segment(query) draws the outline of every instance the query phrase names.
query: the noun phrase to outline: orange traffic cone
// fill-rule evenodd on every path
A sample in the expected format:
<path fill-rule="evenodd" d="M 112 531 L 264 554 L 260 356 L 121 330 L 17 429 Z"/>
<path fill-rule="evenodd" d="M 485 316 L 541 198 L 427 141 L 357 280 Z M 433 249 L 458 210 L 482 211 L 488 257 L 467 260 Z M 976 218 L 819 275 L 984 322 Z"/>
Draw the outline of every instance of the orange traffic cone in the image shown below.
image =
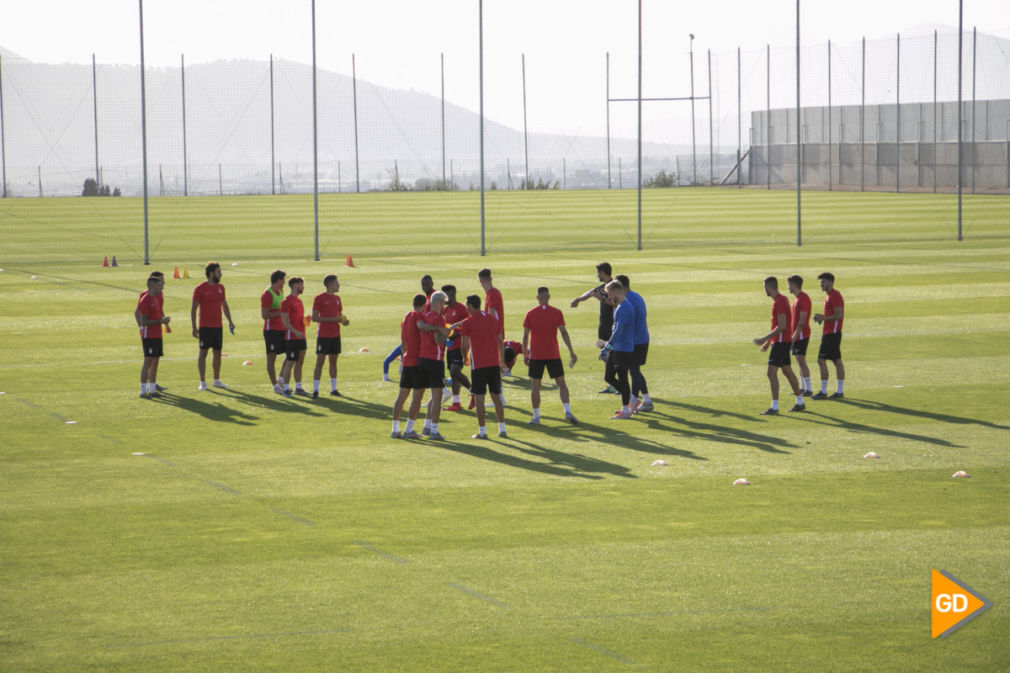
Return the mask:
<path fill-rule="evenodd" d="M 111 264 L 112 267 L 118 267 L 116 256 L 114 254 Z"/>
<path fill-rule="evenodd" d="M 185 267 L 183 273 L 183 278 L 186 279 L 190 278 L 188 271 L 188 267 Z"/>
<path fill-rule="evenodd" d="M 176 279 L 180 279 L 181 277 L 177 265 L 174 269 L 173 278 Z"/>
<path fill-rule="evenodd" d="M 349 267 L 355 267 L 353 260 L 351 255 L 347 255 L 346 262 L 346 266 Z"/>
<path fill-rule="evenodd" d="M 104 259 L 102 266 L 104 267 L 108 267 L 109 265 L 109 261 L 107 255 Z"/>

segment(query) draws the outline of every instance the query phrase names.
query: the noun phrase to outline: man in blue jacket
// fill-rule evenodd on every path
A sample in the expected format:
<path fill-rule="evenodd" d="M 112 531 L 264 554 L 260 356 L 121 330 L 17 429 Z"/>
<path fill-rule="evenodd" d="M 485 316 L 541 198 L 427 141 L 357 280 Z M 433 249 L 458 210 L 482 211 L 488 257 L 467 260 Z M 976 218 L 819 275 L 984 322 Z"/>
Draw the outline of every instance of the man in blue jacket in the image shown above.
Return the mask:
<path fill-rule="evenodd" d="M 626 301 L 635 308 L 635 328 L 634 345 L 635 361 L 630 370 L 631 396 L 630 406 L 633 413 L 653 411 L 654 407 L 649 394 L 646 380 L 640 369 L 646 364 L 650 338 L 647 322 L 647 312 L 645 300 L 636 292 L 630 289 L 630 279 L 624 274 L 614 277 L 621 283 L 625 290 Z"/>
<path fill-rule="evenodd" d="M 600 358 L 606 361 L 605 380 L 621 394 L 623 408 L 611 419 L 627 419 L 631 417 L 630 401 L 631 391 L 628 378 L 631 367 L 635 361 L 634 345 L 635 327 L 635 310 L 633 305 L 626 300 L 623 284 L 613 279 L 605 287 L 609 301 L 615 307 L 613 325 L 610 340 L 606 342 L 601 350 Z"/>

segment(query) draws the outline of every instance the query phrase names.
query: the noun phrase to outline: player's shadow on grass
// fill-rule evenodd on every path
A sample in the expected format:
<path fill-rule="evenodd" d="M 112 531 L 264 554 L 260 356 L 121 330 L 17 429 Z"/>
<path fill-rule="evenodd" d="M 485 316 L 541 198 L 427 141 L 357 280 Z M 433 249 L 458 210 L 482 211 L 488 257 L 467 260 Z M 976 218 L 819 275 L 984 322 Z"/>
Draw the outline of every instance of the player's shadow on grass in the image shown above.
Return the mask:
<path fill-rule="evenodd" d="M 526 425 L 529 429 L 561 439 L 580 441 L 593 441 L 631 450 L 704 461 L 709 459 L 688 451 L 634 435 L 635 421 L 614 421 L 614 426 L 600 426 L 580 420 L 578 425 L 557 428 L 542 424 Z"/>
<path fill-rule="evenodd" d="M 548 460 L 549 464 L 561 467 L 569 466 L 576 471 L 583 474 L 608 473 L 618 477 L 631 478 L 637 478 L 629 469 L 623 466 L 576 453 L 568 453 L 546 448 L 537 444 L 510 437 L 502 443 L 519 445 L 516 449 L 529 455 Z M 541 426 L 530 426 L 537 429 L 545 429 Z"/>
<path fill-rule="evenodd" d="M 614 473 L 614 469 L 623 470 L 620 466 L 599 462 L 592 465 L 587 461 L 567 461 L 567 463 L 547 463 L 528 460 L 524 458 L 495 450 L 491 446 L 512 447 L 517 441 L 510 438 L 504 439 L 491 439 L 487 440 L 474 440 L 473 444 L 442 440 L 436 441 L 424 440 L 423 444 L 430 448 L 447 450 L 508 466 L 555 476 L 597 480 L 605 478 L 592 472 L 599 471 Z M 413 443 L 422 443 L 420 439 Z"/>
<path fill-rule="evenodd" d="M 320 393 L 320 398 L 311 400 L 312 404 L 327 408 L 330 412 L 350 414 L 356 417 L 365 417 L 389 421 L 392 417 L 392 404 L 382 405 L 350 397 L 344 394 L 340 397 L 332 396 L 328 393 Z M 422 406 L 419 416 L 422 422 L 427 408 Z M 406 415 L 406 407 L 403 411 Z"/>
<path fill-rule="evenodd" d="M 840 400 L 832 400 L 833 403 L 845 404 L 868 410 L 907 415 L 952 424 L 973 424 L 1000 430 L 1010 430 L 1010 426 L 1002 425 L 988 421 L 978 419 L 956 416 L 919 409 L 900 407 L 871 400 L 863 400 L 847 397 Z"/>
<path fill-rule="evenodd" d="M 207 390 L 213 395 L 220 395 L 251 406 L 276 411 L 302 413 L 314 416 L 322 416 L 323 414 L 315 412 L 305 405 L 300 403 L 298 398 L 285 398 L 278 395 L 267 397 L 241 391 L 231 387 L 225 390 L 215 389 Z"/>
<path fill-rule="evenodd" d="M 768 453 L 787 454 L 792 452 L 780 447 L 794 447 L 797 446 L 783 438 L 731 427 L 698 421 L 683 417 L 657 411 L 636 414 L 637 418 L 642 418 L 650 428 L 668 432 L 679 437 L 701 440 L 725 444 L 734 444 L 754 448 Z"/>
<path fill-rule="evenodd" d="M 154 400 L 159 403 L 176 407 L 185 411 L 198 414 L 210 420 L 221 422 L 226 422 L 249 426 L 254 425 L 260 420 L 258 417 L 246 414 L 222 404 L 162 393 L 161 399 Z"/>
<path fill-rule="evenodd" d="M 802 413 L 790 414 L 791 419 L 809 423 L 814 423 L 847 430 L 858 433 L 875 434 L 888 437 L 899 438 L 951 448 L 963 448 L 963 445 L 953 443 L 944 439 L 872 426 L 823 414 L 816 410 L 810 408 L 808 403 L 808 411 Z M 828 404 L 838 404 L 837 400 Z"/>

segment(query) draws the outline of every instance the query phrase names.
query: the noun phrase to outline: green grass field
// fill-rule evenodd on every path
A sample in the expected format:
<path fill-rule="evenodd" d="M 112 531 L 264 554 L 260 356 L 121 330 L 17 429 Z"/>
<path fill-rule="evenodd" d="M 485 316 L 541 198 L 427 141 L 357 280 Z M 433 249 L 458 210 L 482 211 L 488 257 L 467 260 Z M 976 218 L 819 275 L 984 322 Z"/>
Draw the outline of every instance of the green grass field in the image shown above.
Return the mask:
<path fill-rule="evenodd" d="M 488 194 L 487 257 L 481 257 L 477 194 L 324 195 L 320 198 L 320 262 L 313 261 L 312 196 L 153 199 L 149 266 L 143 266 L 142 204 L 129 198 L 0 201 L 0 351 L 0 671 L 627 671 L 986 671 L 1010 671 L 1010 441 L 1010 197 L 965 197 L 965 241 L 956 242 L 955 196 L 805 193 L 803 248 L 795 245 L 795 193 L 683 189 L 646 192 L 643 252 L 635 249 L 635 195 L 633 191 Z M 382 359 L 398 341 L 398 325 L 423 272 L 479 294 L 475 271 L 487 264 L 504 294 L 508 337 L 521 338 L 521 318 L 544 283 L 565 315 L 581 361 L 567 374 L 579 427 L 564 424 L 554 386 L 545 386 L 542 426 L 529 426 L 528 381 L 520 375 L 506 382 L 508 439 L 477 442 L 472 413 L 443 413 L 444 442 L 391 440 L 389 418 L 396 387 L 380 381 Z M 810 403 L 810 412 L 769 418 L 765 359 L 750 341 L 767 331 L 770 302 L 761 289 L 764 276 L 802 274 L 817 309 L 823 300 L 815 276 L 832 270 L 845 299 L 846 400 Z M 307 305 L 327 272 L 339 273 L 347 316 L 339 374 L 343 399 L 287 400 L 272 393 L 265 373 L 258 298 L 277 267 L 307 278 Z M 603 366 L 595 360 L 596 306 L 567 303 L 594 283 L 594 264 L 606 258 L 648 301 L 652 340 L 646 372 L 657 410 L 627 422 L 609 421 L 615 397 L 600 394 Z M 191 294 L 208 259 L 220 260 L 237 333 L 225 336 L 224 391 L 197 392 L 196 345 L 188 330 Z M 138 400 L 140 351 L 132 313 L 148 271 L 179 266 L 193 278 L 167 281 L 166 312 L 174 318 L 158 378 L 171 395 L 161 401 Z M 930 568 L 945 569 L 993 601 L 993 608 L 946 639 L 930 640 Z M 105 256 L 117 255 L 120 268 L 101 268 Z"/>

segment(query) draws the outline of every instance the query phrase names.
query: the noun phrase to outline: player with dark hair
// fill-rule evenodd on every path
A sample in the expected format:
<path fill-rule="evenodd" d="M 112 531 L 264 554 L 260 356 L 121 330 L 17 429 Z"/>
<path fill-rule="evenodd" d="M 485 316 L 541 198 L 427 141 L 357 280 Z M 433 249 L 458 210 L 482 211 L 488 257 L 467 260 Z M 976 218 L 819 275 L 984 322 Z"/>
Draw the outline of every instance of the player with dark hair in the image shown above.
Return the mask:
<path fill-rule="evenodd" d="M 530 424 L 540 424 L 540 392 L 544 370 L 556 381 L 560 398 L 563 404 L 565 419 L 573 424 L 578 422 L 571 411 L 568 387 L 565 382 L 564 370 L 560 355 L 557 336 L 559 331 L 569 351 L 570 357 L 570 367 L 574 367 L 577 360 L 565 323 L 562 312 L 549 304 L 550 296 L 548 287 L 540 287 L 537 291 L 538 306 L 527 312 L 524 319 L 523 348 L 524 358 L 531 382 L 531 400 L 533 415 Z"/>
<path fill-rule="evenodd" d="M 813 316 L 815 322 L 824 326 L 818 357 L 821 380 L 821 391 L 811 399 L 828 399 L 827 391 L 829 375 L 827 360 L 831 360 L 835 364 L 837 384 L 836 392 L 831 395 L 830 399 L 840 399 L 844 397 L 844 388 L 845 372 L 840 348 L 844 313 L 844 300 L 840 292 L 834 288 L 835 276 L 827 271 L 818 276 L 821 288 L 826 294 L 824 305 L 824 313 L 818 313 Z"/>
<path fill-rule="evenodd" d="M 597 277 L 601 284 L 589 290 L 573 300 L 570 304 L 572 308 L 577 308 L 579 304 L 589 299 L 594 298 L 598 300 L 600 305 L 598 328 L 598 347 L 610 339 L 612 332 L 614 307 L 607 299 L 605 287 L 612 279 L 612 266 L 607 262 L 602 262 L 596 265 L 596 271 Z M 599 393 L 614 393 L 618 392 L 609 385 Z"/>
<path fill-rule="evenodd" d="M 446 360 L 452 381 L 452 404 L 445 409 L 449 411 L 461 411 L 460 394 L 461 387 L 467 390 L 471 387 L 470 381 L 463 372 L 464 360 L 464 337 L 456 337 L 446 342 Z M 441 286 L 441 291 L 447 295 L 447 303 L 443 312 L 444 322 L 450 325 L 464 320 L 468 315 L 466 307 L 456 300 L 456 287 L 450 284 Z"/>
<path fill-rule="evenodd" d="M 296 385 L 295 394 L 308 397 L 309 393 L 304 390 L 301 383 L 302 370 L 307 348 L 306 336 L 304 332 L 306 324 L 304 317 L 304 306 L 299 297 L 304 292 L 304 282 L 302 278 L 296 276 L 288 279 L 289 294 L 281 304 L 281 319 L 285 326 L 286 352 L 286 357 L 281 369 L 275 391 L 287 397 L 292 396 L 288 385 L 293 375 Z"/>
<path fill-rule="evenodd" d="M 400 347 L 403 354 L 401 359 L 402 369 L 400 376 L 399 392 L 393 407 L 393 417 L 392 438 L 420 439 L 420 436 L 414 430 L 415 421 L 419 412 L 423 395 L 426 388 L 426 381 L 418 365 L 420 342 L 420 332 L 417 325 L 424 315 L 424 308 L 427 302 L 427 295 L 417 293 L 412 300 L 412 310 L 407 313 L 401 322 L 401 338 Z M 412 398 L 405 430 L 401 436 L 399 421 L 406 398 L 412 394 Z"/>
<path fill-rule="evenodd" d="M 600 359 L 606 362 L 605 380 L 621 394 L 622 408 L 611 419 L 627 419 L 631 417 L 630 399 L 631 395 L 630 385 L 628 379 L 630 369 L 635 361 L 634 348 L 634 307 L 626 300 L 623 286 L 619 281 L 613 280 L 606 284 L 605 289 L 609 301 L 614 307 L 614 321 L 610 338 L 601 349 Z"/>
<path fill-rule="evenodd" d="M 148 293 L 145 283 L 145 289 L 140 293 L 137 306 L 134 313 L 134 317 L 141 334 L 143 331 L 140 319 L 140 311 L 139 309 L 140 303 Z M 149 274 L 149 278 L 156 278 L 164 281 L 164 273 L 159 271 L 153 271 Z M 156 297 L 159 304 L 163 309 L 164 299 L 164 292 L 162 291 Z M 142 371 L 141 383 L 142 389 L 146 389 L 147 382 L 146 377 L 146 373 Z M 157 393 L 167 389 L 155 382 L 155 389 Z M 165 329 L 170 332 L 170 328 Z"/>
<path fill-rule="evenodd" d="M 418 365 L 426 387 L 430 388 L 431 392 L 428 414 L 422 434 L 427 434 L 430 439 L 437 440 L 445 439 L 438 431 L 445 372 L 443 357 L 445 343 L 450 331 L 445 325 L 442 313 L 447 298 L 444 292 L 433 292 L 428 301 L 429 311 L 416 323 L 420 333 L 420 340 Z"/>
<path fill-rule="evenodd" d="M 314 298 L 312 312 L 312 320 L 318 324 L 316 349 L 317 361 L 314 369 L 312 398 L 318 398 L 324 360 L 328 360 L 332 396 L 341 397 L 337 385 L 337 360 L 341 352 L 341 338 L 340 327 L 349 325 L 348 317 L 344 316 L 341 299 L 337 293 L 340 287 L 337 275 L 329 274 L 323 278 L 324 291 Z"/>
<path fill-rule="evenodd" d="M 270 285 L 261 296 L 261 317 L 264 321 L 263 334 L 266 352 L 266 366 L 271 385 L 276 389 L 277 383 L 275 368 L 275 362 L 278 355 L 284 355 L 286 351 L 285 329 L 281 316 L 281 306 L 284 299 L 283 288 L 286 276 L 285 272 L 278 269 L 271 273 L 270 280 Z"/>
<path fill-rule="evenodd" d="M 791 353 L 795 358 L 799 366 L 800 374 L 800 391 L 803 398 L 812 396 L 810 371 L 806 361 L 806 356 L 811 331 L 810 324 L 812 302 L 809 296 L 802 290 L 803 278 L 798 275 L 792 275 L 787 280 L 789 292 L 795 296 L 792 306 L 792 320 L 790 329 L 792 341 Z"/>
<path fill-rule="evenodd" d="M 401 346 L 397 345 L 384 360 L 383 365 L 383 381 L 391 382 L 394 380 L 389 377 L 389 367 L 396 358 L 402 356 Z M 434 291 L 434 285 L 432 277 L 426 273 L 420 280 L 421 289 L 424 293 L 427 300 Z"/>
<path fill-rule="evenodd" d="M 800 412 L 806 410 L 797 379 L 792 371 L 790 358 L 791 334 L 790 328 L 791 324 L 790 307 L 787 297 L 779 292 L 777 278 L 770 276 L 764 280 L 763 286 L 766 295 L 772 299 L 771 330 L 768 334 L 753 340 L 754 345 L 760 346 L 762 352 L 771 348 L 768 361 L 767 375 L 769 380 L 772 400 L 771 407 L 760 415 L 777 415 L 779 411 L 779 387 L 778 372 L 781 368 L 792 389 L 796 402 L 790 412 Z"/>
<path fill-rule="evenodd" d="M 635 331 L 634 342 L 635 362 L 630 371 L 632 393 L 631 406 L 633 413 L 653 411 L 654 407 L 649 394 L 646 380 L 640 369 L 646 364 L 650 338 L 647 322 L 647 308 L 644 299 L 636 292 L 630 289 L 630 279 L 625 275 L 614 276 L 622 285 L 625 290 L 625 298 L 635 309 Z"/>
<path fill-rule="evenodd" d="M 142 383 L 140 397 L 145 398 L 156 398 L 161 396 L 156 387 L 157 372 L 160 359 L 163 355 L 162 324 L 167 328 L 171 319 L 163 314 L 163 298 L 160 298 L 165 284 L 164 278 L 152 275 L 147 280 L 147 291 L 139 301 L 136 314 L 139 322 L 144 357 L 141 373 Z"/>
<path fill-rule="evenodd" d="M 480 311 L 480 297 L 476 295 L 468 295 L 466 304 L 469 316 L 464 320 L 450 326 L 461 334 L 469 339 L 472 357 L 471 364 L 472 390 L 476 400 L 476 412 L 478 424 L 478 433 L 473 435 L 473 439 L 487 439 L 485 420 L 486 414 L 484 403 L 485 393 L 489 391 L 498 423 L 498 437 L 507 438 L 507 432 L 504 417 L 504 406 L 501 394 L 501 375 L 504 361 L 503 340 L 497 319 L 486 311 Z"/>
<path fill-rule="evenodd" d="M 213 372 L 213 388 L 228 388 L 220 379 L 221 355 L 223 344 L 223 334 L 222 311 L 228 320 L 230 331 L 234 332 L 234 324 L 226 298 L 224 286 L 221 282 L 222 272 L 220 264 L 216 262 L 209 262 L 205 267 L 206 281 L 200 284 L 194 289 L 191 310 L 192 335 L 199 340 L 198 370 L 200 378 L 198 390 L 202 391 L 207 389 L 205 378 L 206 362 L 208 350 L 213 350 L 212 366 Z M 197 312 L 199 308 L 199 327 L 197 323 Z"/>

